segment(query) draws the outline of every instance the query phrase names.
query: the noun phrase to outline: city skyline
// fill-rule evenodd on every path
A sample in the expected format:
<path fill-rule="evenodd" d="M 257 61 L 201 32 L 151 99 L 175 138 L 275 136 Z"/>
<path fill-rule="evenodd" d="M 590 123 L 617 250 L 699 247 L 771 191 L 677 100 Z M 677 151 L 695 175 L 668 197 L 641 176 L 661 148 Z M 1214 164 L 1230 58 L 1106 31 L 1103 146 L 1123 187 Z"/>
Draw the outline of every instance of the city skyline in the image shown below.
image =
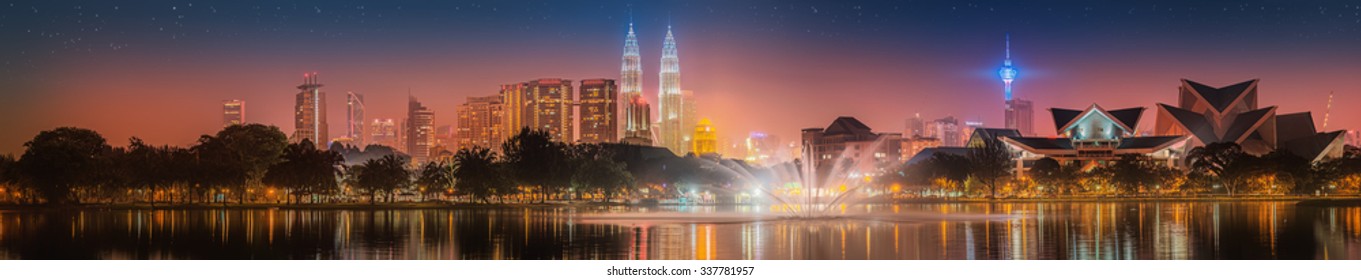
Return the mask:
<path fill-rule="evenodd" d="M 1093 4 L 1089 7 L 993 4 L 803 3 L 621 2 L 565 9 L 563 2 L 540 6 L 494 3 L 384 4 L 367 7 L 329 3 L 297 4 L 266 13 L 250 4 L 207 6 L 164 2 L 73 5 L 43 3 L 0 6 L 0 13 L 22 23 L 44 22 L 56 12 L 75 19 L 38 28 L 0 27 L 0 36 L 21 43 L 1 48 L 0 125 L 14 132 L 0 138 L 0 154 L 16 154 L 30 135 L 57 126 L 79 126 L 99 130 L 117 146 L 133 135 L 155 144 L 185 145 L 221 127 L 221 101 L 237 99 L 250 103 L 250 122 L 276 125 L 292 136 L 294 86 L 299 72 L 327 74 L 325 91 L 366 93 L 367 119 L 403 117 L 401 101 L 408 88 L 438 114 L 435 126 L 453 124 L 457 107 L 467 97 L 497 94 L 497 85 L 548 77 L 618 79 L 619 46 L 631 21 L 638 33 L 643 62 L 657 61 L 666 24 L 685 41 L 686 89 L 700 93 L 698 115 L 713 119 L 715 128 L 735 137 L 757 131 L 792 139 L 800 129 L 818 126 L 835 116 L 853 115 L 872 127 L 897 128 L 916 112 L 931 120 L 947 116 L 983 121 L 986 127 L 1002 126 L 1001 102 L 982 108 L 970 99 L 998 100 L 996 37 L 1009 32 L 1017 38 L 1017 65 L 1025 65 L 1026 78 L 1014 90 L 1040 107 L 1082 108 L 1097 103 L 1118 108 L 1174 103 L 1178 79 L 1187 78 L 1218 87 L 1260 78 L 1264 103 L 1278 104 L 1283 112 L 1312 111 L 1320 124 L 1329 92 L 1336 92 L 1334 104 L 1356 104 L 1361 85 L 1351 81 L 1361 67 L 1346 47 L 1358 45 L 1357 7 L 1340 3 L 1240 5 L 1196 4 Z M 469 23 L 462 27 L 436 24 L 412 32 L 450 32 L 444 39 L 399 43 L 419 35 L 388 31 L 424 20 Z M 1361 112 L 1332 110 L 1328 130 L 1356 129 Z M 492 44 L 504 38 L 544 33 L 547 44 Z M 641 95 L 656 107 L 658 82 L 643 72 Z M 537 59 L 567 66 L 515 67 L 501 61 L 528 62 Z M 540 16 L 513 21 L 491 18 L 512 11 Z M 227 23 L 252 17 L 276 20 L 238 27 Z M 345 99 L 333 98 L 325 105 L 333 110 L 344 108 Z M 1055 14 L 1051 19 L 988 15 Z M 329 114 L 325 123 L 346 123 L 344 114 Z M 81 24 L 98 13 L 104 25 Z M 1036 135 L 1053 135 L 1052 128 L 1038 126 Z M 402 52 L 375 61 L 364 56 Z M 544 58 L 550 52 L 577 58 Z M 1152 34 L 1165 26 L 1183 29 Z M 939 14 L 915 21 L 911 15 Z M 461 16 L 438 16 L 421 9 Z M 337 126 L 325 138 L 339 137 Z M 1119 16 L 1116 24 L 1099 18 Z M 1034 123 L 1051 121 L 1042 113 Z M 1233 24 L 1212 24 L 1217 18 Z"/>

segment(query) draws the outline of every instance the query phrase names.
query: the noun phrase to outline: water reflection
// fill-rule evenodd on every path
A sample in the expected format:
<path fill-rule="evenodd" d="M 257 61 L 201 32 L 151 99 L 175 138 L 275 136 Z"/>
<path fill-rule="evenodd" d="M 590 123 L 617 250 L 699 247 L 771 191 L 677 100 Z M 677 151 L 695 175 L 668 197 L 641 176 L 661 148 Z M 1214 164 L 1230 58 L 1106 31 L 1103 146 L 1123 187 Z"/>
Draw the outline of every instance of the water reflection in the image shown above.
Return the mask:
<path fill-rule="evenodd" d="M 753 222 L 597 224 L 578 221 L 582 213 L 642 211 L 665 212 L 741 212 L 762 211 L 760 207 L 586 208 L 480 208 L 425 210 L 294 210 L 260 209 L 130 210 L 0 210 L 0 259 L 1254 259 L 1361 259 L 1361 208 L 1325 208 L 1295 207 L 1293 202 L 1149 202 L 1145 203 L 1077 203 L 925 204 L 865 206 L 871 213 L 923 212 L 945 214 L 1015 214 L 1019 218 L 898 222 L 863 219 L 829 220 L 769 220 Z"/>

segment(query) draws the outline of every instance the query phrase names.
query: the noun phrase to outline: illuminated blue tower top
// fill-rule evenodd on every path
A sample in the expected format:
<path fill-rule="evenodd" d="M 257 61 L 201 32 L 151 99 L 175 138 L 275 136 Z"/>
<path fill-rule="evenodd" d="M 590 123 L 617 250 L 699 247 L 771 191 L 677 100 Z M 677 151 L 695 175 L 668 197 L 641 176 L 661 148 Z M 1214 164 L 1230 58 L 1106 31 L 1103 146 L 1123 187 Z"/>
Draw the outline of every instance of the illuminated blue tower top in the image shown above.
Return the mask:
<path fill-rule="evenodd" d="M 999 75 L 1004 83 L 1005 87 L 1005 99 L 1009 101 L 1012 100 L 1012 95 L 1011 84 L 1019 73 L 1012 65 L 1012 62 L 1010 58 L 1009 43 L 1009 32 L 1006 35 L 1006 46 L 1005 50 L 1006 54 L 1003 66 L 999 70 Z"/>

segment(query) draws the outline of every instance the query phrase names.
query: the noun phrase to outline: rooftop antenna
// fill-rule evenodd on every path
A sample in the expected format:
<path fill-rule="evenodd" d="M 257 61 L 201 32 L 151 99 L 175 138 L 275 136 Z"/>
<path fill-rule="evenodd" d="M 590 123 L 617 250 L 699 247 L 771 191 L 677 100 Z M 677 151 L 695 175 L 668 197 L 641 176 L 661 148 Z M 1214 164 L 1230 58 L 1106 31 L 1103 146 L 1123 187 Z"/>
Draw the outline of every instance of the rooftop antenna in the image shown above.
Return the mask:
<path fill-rule="evenodd" d="M 1328 125 L 1328 121 L 1331 110 L 1332 103 L 1334 92 L 1330 90 L 1330 93 L 1328 97 L 1328 100 L 1325 111 L 1325 115 L 1323 121 L 1323 125 L 1322 129 L 1326 131 L 1326 129 Z"/>

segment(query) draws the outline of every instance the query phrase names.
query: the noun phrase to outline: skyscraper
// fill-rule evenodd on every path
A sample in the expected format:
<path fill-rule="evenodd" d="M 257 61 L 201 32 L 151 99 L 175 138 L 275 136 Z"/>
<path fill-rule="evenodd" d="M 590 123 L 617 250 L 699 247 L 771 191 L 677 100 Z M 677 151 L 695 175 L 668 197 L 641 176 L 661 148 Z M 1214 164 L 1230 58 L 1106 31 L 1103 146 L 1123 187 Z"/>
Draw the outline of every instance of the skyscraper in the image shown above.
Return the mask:
<path fill-rule="evenodd" d="M 413 164 L 422 164 L 429 160 L 431 150 L 430 149 L 434 141 L 434 113 L 423 105 L 414 97 L 409 97 L 408 117 L 405 123 L 407 127 L 406 128 L 407 153 L 411 156 Z"/>
<path fill-rule="evenodd" d="M 927 124 L 926 137 L 936 138 L 940 140 L 940 146 L 957 147 L 963 146 L 963 141 L 961 138 L 962 133 L 957 119 L 951 116 L 947 116 L 947 117 L 939 119 Z"/>
<path fill-rule="evenodd" d="M 661 58 L 659 99 L 661 103 L 659 108 L 660 116 L 659 122 L 660 136 L 659 142 L 661 146 L 669 149 L 675 153 L 682 154 L 686 152 L 684 145 L 684 137 L 690 129 L 683 125 L 684 116 L 683 99 L 680 84 L 680 71 L 676 43 L 669 25 L 668 31 L 663 44 L 663 54 Z"/>
<path fill-rule="evenodd" d="M 1008 114 L 1010 122 L 1008 123 L 1014 123 L 1014 127 L 1008 126 L 1009 129 L 1015 129 L 1023 135 L 1034 135 L 1033 124 L 1033 103 L 1029 100 L 1016 98 L 1011 100 L 1007 101 Z"/>
<path fill-rule="evenodd" d="M 697 124 L 696 101 L 692 90 L 682 90 L 681 93 L 681 123 L 682 127 L 695 127 Z M 683 148 L 686 150 L 693 150 L 695 140 L 694 130 L 686 130 L 681 137 L 683 142 Z"/>
<path fill-rule="evenodd" d="M 632 23 L 630 23 L 624 46 L 624 51 L 621 69 L 620 91 L 625 101 L 624 112 L 625 118 L 623 128 L 623 134 L 626 138 L 639 136 L 644 132 L 649 130 L 650 125 L 650 119 L 636 114 L 639 113 L 651 113 L 635 109 L 635 97 L 642 97 L 641 77 L 642 73 L 639 47 Z M 647 105 L 644 100 L 641 105 Z"/>
<path fill-rule="evenodd" d="M 223 100 L 223 127 L 227 127 L 233 125 L 238 125 L 245 124 L 245 103 L 241 100 Z"/>
<path fill-rule="evenodd" d="M 528 83 L 503 84 L 498 94 L 501 100 L 503 110 L 501 114 L 502 131 L 507 139 L 518 132 L 529 124 L 524 121 L 525 109 L 525 89 L 528 85 Z"/>
<path fill-rule="evenodd" d="M 299 142 L 307 138 L 318 147 L 328 147 L 325 142 L 328 138 L 326 106 L 325 93 L 319 90 L 322 85 L 318 81 L 318 76 L 315 72 L 310 74 L 304 74 L 304 83 L 296 87 L 301 91 L 296 94 L 295 113 L 295 130 L 291 142 Z"/>
<path fill-rule="evenodd" d="M 386 146 L 396 149 L 399 145 L 398 129 L 396 123 L 393 119 L 389 118 L 387 119 L 373 119 L 370 125 L 369 131 L 371 144 Z"/>
<path fill-rule="evenodd" d="M 921 117 L 920 113 L 916 113 L 912 118 L 908 120 L 904 138 L 908 138 L 926 136 L 925 127 L 925 122 Z"/>
<path fill-rule="evenodd" d="M 1033 114 L 1032 105 L 1029 100 L 1017 99 L 1013 99 L 1012 87 L 1012 83 L 1018 75 L 1016 68 L 1012 66 L 1012 62 L 1010 58 L 1009 41 L 1009 35 L 1007 33 L 1005 47 L 1005 58 L 1003 66 L 999 70 L 999 75 L 1004 83 L 1005 113 L 1005 127 L 1009 129 L 1016 129 L 1023 135 L 1033 135 Z"/>
<path fill-rule="evenodd" d="M 461 149 L 476 147 L 481 147 L 499 151 L 501 145 L 504 141 L 503 134 L 504 124 L 502 123 L 504 111 L 500 96 L 494 95 L 482 97 L 469 97 L 466 102 L 459 106 L 458 113 L 456 140 L 456 145 Z"/>
<path fill-rule="evenodd" d="M 524 88 L 525 101 L 521 110 L 523 114 L 521 118 L 523 125 L 535 130 L 546 130 L 555 141 L 568 142 L 574 142 L 573 113 L 574 94 L 571 80 L 554 78 L 546 78 L 528 82 Z M 518 133 L 518 129 L 509 134 Z"/>
<path fill-rule="evenodd" d="M 581 81 L 579 94 L 579 116 L 580 122 L 579 133 L 579 141 L 589 143 L 618 142 L 619 136 L 618 103 L 618 87 L 612 79 L 588 79 Z"/>
<path fill-rule="evenodd" d="M 717 133 L 713 128 L 712 124 L 707 118 L 699 121 L 694 128 L 693 139 L 693 149 L 690 151 L 697 155 L 713 154 L 718 152 L 718 140 Z"/>
<path fill-rule="evenodd" d="M 353 92 L 347 92 L 347 136 L 352 141 L 355 146 L 364 147 L 366 143 L 367 135 L 364 133 L 365 129 L 365 110 L 364 95 Z"/>

